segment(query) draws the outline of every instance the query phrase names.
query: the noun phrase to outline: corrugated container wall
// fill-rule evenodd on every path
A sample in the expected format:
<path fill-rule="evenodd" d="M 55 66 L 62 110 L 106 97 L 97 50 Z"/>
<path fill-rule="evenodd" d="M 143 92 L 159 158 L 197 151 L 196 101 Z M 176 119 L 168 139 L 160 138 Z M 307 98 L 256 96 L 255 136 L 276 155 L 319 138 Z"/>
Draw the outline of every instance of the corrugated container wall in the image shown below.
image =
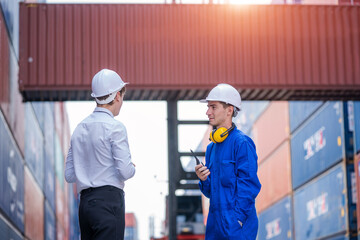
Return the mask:
<path fill-rule="evenodd" d="M 25 144 L 25 159 L 30 169 L 41 189 L 43 189 L 44 177 L 44 143 L 43 134 L 41 130 L 40 126 L 35 116 L 34 112 L 30 103 L 26 103 L 26 115 Z"/>
<path fill-rule="evenodd" d="M 258 216 L 259 221 L 258 240 L 289 240 L 294 239 L 292 232 L 292 201 L 291 196 L 287 196 L 282 199 L 272 206 L 260 214 Z"/>
<path fill-rule="evenodd" d="M 7 125 L 3 116 L 0 111 L 0 140 L 1 138 L 0 150 L 0 207 L 2 210 L 15 225 L 20 231 L 24 232 L 24 171 L 23 160 L 9 129 L 8 129 Z"/>
<path fill-rule="evenodd" d="M 233 122 L 237 125 L 238 129 L 239 129 L 246 134 L 249 134 L 254 123 L 266 108 L 268 106 L 269 102 L 270 101 L 243 101 L 241 104 L 241 110 L 238 114 L 233 120 Z"/>
<path fill-rule="evenodd" d="M 289 141 L 286 141 L 278 148 L 265 160 L 260 164 L 258 172 L 259 179 L 262 185 L 261 191 L 256 199 L 256 208 L 258 212 L 261 212 L 273 204 L 280 199 L 291 193 L 292 189 L 291 182 L 291 173 L 290 150 L 290 145 Z"/>
<path fill-rule="evenodd" d="M 252 130 L 254 135 L 253 139 L 257 148 L 258 160 L 259 164 L 263 161 L 278 147 L 285 141 L 290 138 L 289 123 L 289 115 L 288 102 L 271 102 L 254 124 Z"/>
<path fill-rule="evenodd" d="M 61 134 L 61 142 L 58 138 L 58 148 L 61 153 L 61 161 L 60 165 L 64 164 L 65 149 L 68 144 L 70 134 L 68 122 L 63 123 L 63 119 L 68 120 L 66 111 L 54 112 L 54 103 L 23 103 L 19 91 L 18 80 L 19 68 L 18 64 L 19 50 L 18 46 L 19 12 L 19 1 L 5 0 L 0 0 L 1 9 L 0 14 L 0 94 L 0 193 L 0 239 L 55 239 L 57 223 L 59 226 L 61 239 L 69 239 L 68 201 L 63 200 L 63 208 L 62 215 L 64 220 L 61 224 L 56 220 L 55 213 L 55 123 L 54 116 L 62 120 L 56 130 Z M 63 187 L 59 190 L 58 195 L 68 197 L 65 193 L 68 185 L 63 183 Z M 78 239 L 79 235 L 74 234 L 72 239 Z M 63 106 L 62 102 L 55 105 Z M 35 3 L 40 1 L 31 1 Z"/>
<path fill-rule="evenodd" d="M 28 168 L 25 168 L 25 175 L 24 179 L 25 185 L 25 234 L 29 239 L 44 240 L 44 197 L 42 192 L 32 175 Z"/>
<path fill-rule="evenodd" d="M 328 102 L 320 109 L 292 135 L 291 142 L 292 174 L 292 180 L 293 188 L 295 189 L 331 166 L 345 158 L 344 125 L 344 121 L 343 104 L 340 102 Z"/>
<path fill-rule="evenodd" d="M 359 204 L 360 196 L 360 170 L 359 172 L 360 166 L 360 154 L 359 152 L 356 156 L 355 154 L 354 166 L 355 164 L 356 188 L 356 193 L 357 195 L 356 200 L 357 204 L 356 208 L 357 214 L 357 225 L 358 235 L 359 237 L 360 229 L 360 208 Z"/>
<path fill-rule="evenodd" d="M 308 99 L 317 90 L 318 95 L 326 98 L 347 97 L 360 97 L 360 39 L 358 33 L 360 18 L 360 8 L 347 6 L 327 6 L 263 5 L 241 6 L 210 4 L 36 4 L 30 6 L 20 3 L 20 69 L 19 80 L 25 99 L 88 99 L 92 76 L 100 69 L 106 67 L 118 71 L 125 81 L 131 82 L 129 90 L 151 89 L 162 90 L 169 89 L 208 90 L 218 83 L 220 79 L 240 89 L 259 90 L 251 92 L 243 91 L 243 99 Z M 158 99 L 164 97 L 162 93 L 154 92 Z M 142 96 L 133 97 L 138 99 Z"/>
<path fill-rule="evenodd" d="M 1 58 L 0 65 L 0 106 L 7 121 L 15 139 L 18 146 L 23 156 L 24 156 L 24 133 L 25 129 L 24 118 L 25 113 L 24 108 L 24 104 L 22 104 L 22 97 L 19 92 L 18 79 L 19 68 L 18 63 L 18 59 L 15 52 L 12 44 L 8 35 L 4 19 L 1 13 L 0 15 L 0 54 Z M 3 0 L 1 2 L 1 6 L 8 5 L 12 5 L 14 1 L 8 1 L 5 5 Z M 12 9 L 10 6 L 8 9 Z M 14 12 L 14 17 L 16 14 Z"/>
<path fill-rule="evenodd" d="M 45 201 L 45 203 L 44 208 L 45 206 L 44 213 L 45 211 L 44 218 L 44 225 L 45 223 L 44 230 L 44 234 L 45 240 L 56 240 L 56 222 L 55 215 L 54 211 L 48 202 L 49 201 Z M 70 238 L 75 240 L 75 235 L 74 238 Z"/>
<path fill-rule="evenodd" d="M 300 125 L 314 112 L 324 103 L 321 101 L 290 101 L 289 105 L 290 129 L 291 133 Z"/>
<path fill-rule="evenodd" d="M 355 101 L 353 107 L 354 105 L 354 139 L 355 143 L 354 145 L 355 153 L 360 153 L 360 101 Z"/>
<path fill-rule="evenodd" d="M 346 232 L 349 225 L 347 217 L 349 213 L 347 206 L 346 174 L 346 170 L 343 164 L 341 163 L 320 176 L 315 180 L 307 184 L 294 192 L 294 215 L 295 233 L 296 239 L 300 239 L 305 240 L 316 239 Z"/>
<path fill-rule="evenodd" d="M 7 223 L 5 219 L 2 218 L 2 216 L 0 216 L 0 236 L 5 240 L 11 239 L 12 240 L 21 240 L 23 239 L 20 233 L 17 231 Z"/>

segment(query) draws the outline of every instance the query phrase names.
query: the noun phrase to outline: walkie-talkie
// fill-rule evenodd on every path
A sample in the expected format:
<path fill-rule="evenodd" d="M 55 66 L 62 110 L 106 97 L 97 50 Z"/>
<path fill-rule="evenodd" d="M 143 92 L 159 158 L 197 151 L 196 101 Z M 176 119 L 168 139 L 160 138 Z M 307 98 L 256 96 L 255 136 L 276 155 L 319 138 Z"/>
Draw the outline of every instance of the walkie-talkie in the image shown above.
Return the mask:
<path fill-rule="evenodd" d="M 200 164 L 204 166 L 204 165 L 197 157 L 194 152 L 190 149 L 190 150 L 192 154 L 195 158 L 196 160 L 196 164 L 199 165 Z"/>

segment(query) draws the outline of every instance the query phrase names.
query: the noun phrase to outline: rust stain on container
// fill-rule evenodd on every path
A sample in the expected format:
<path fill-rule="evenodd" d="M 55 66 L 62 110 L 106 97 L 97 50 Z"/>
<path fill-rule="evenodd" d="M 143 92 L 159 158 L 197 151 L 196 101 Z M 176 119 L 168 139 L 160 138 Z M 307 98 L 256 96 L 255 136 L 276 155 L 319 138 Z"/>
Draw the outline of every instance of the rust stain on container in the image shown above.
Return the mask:
<path fill-rule="evenodd" d="M 233 85 L 240 90 L 244 99 L 268 99 L 273 100 L 288 99 L 360 99 L 360 39 L 359 33 L 360 7 L 352 6 L 305 6 L 297 5 L 239 6 L 235 5 L 135 4 L 34 4 L 30 6 L 20 2 L 20 88 L 25 100 L 85 100 L 90 98 L 90 85 L 92 77 L 98 70 L 105 67 L 116 70 L 130 84 L 127 99 L 135 100 L 197 99 L 206 96 L 208 90 L 218 83 L 225 82 Z"/>
<path fill-rule="evenodd" d="M 261 190 L 256 200 L 256 208 L 259 213 L 264 210 L 291 192 L 291 174 L 290 151 L 290 145 L 288 140 L 281 145 L 277 150 L 262 163 L 259 166 L 258 176 L 262 186 Z"/>

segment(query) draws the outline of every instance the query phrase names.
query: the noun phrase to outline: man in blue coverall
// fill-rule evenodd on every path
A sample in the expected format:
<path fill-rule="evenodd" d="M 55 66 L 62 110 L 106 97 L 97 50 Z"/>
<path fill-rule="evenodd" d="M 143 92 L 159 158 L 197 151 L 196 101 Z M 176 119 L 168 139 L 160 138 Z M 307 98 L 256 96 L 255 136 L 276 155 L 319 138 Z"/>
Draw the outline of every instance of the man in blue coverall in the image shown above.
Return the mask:
<path fill-rule="evenodd" d="M 210 199 L 210 206 L 206 229 L 206 240 L 255 240 L 257 235 L 258 227 L 258 221 L 255 206 L 255 199 L 259 192 L 261 187 L 257 174 L 257 157 L 255 145 L 251 139 L 238 129 L 232 122 L 232 117 L 235 117 L 241 106 L 241 98 L 239 92 L 234 88 L 227 84 L 220 84 L 213 88 L 210 92 L 206 99 L 200 101 L 207 102 L 208 109 L 206 113 L 209 119 L 209 124 L 213 126 L 214 130 L 210 135 L 211 142 L 207 147 L 205 156 L 206 162 L 205 166 L 200 164 L 195 167 L 196 173 L 200 180 L 199 185 L 200 189 L 204 195 Z"/>

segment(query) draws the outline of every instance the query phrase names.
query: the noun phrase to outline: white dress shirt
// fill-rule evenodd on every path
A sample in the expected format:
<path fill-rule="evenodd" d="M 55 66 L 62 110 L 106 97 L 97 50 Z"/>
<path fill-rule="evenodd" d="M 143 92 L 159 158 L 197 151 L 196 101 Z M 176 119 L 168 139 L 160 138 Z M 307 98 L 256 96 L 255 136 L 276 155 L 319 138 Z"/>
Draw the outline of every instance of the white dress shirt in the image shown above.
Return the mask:
<path fill-rule="evenodd" d="M 135 175 L 135 168 L 131 161 L 131 156 L 128 141 L 126 128 L 122 123 L 114 119 L 113 114 L 108 109 L 97 107 L 94 112 L 81 122 L 76 128 L 72 136 L 69 150 L 66 162 L 65 175 L 66 181 L 70 183 L 76 182 L 78 192 L 89 187 L 98 187 L 108 185 L 114 186 L 123 190 L 125 181 Z"/>

